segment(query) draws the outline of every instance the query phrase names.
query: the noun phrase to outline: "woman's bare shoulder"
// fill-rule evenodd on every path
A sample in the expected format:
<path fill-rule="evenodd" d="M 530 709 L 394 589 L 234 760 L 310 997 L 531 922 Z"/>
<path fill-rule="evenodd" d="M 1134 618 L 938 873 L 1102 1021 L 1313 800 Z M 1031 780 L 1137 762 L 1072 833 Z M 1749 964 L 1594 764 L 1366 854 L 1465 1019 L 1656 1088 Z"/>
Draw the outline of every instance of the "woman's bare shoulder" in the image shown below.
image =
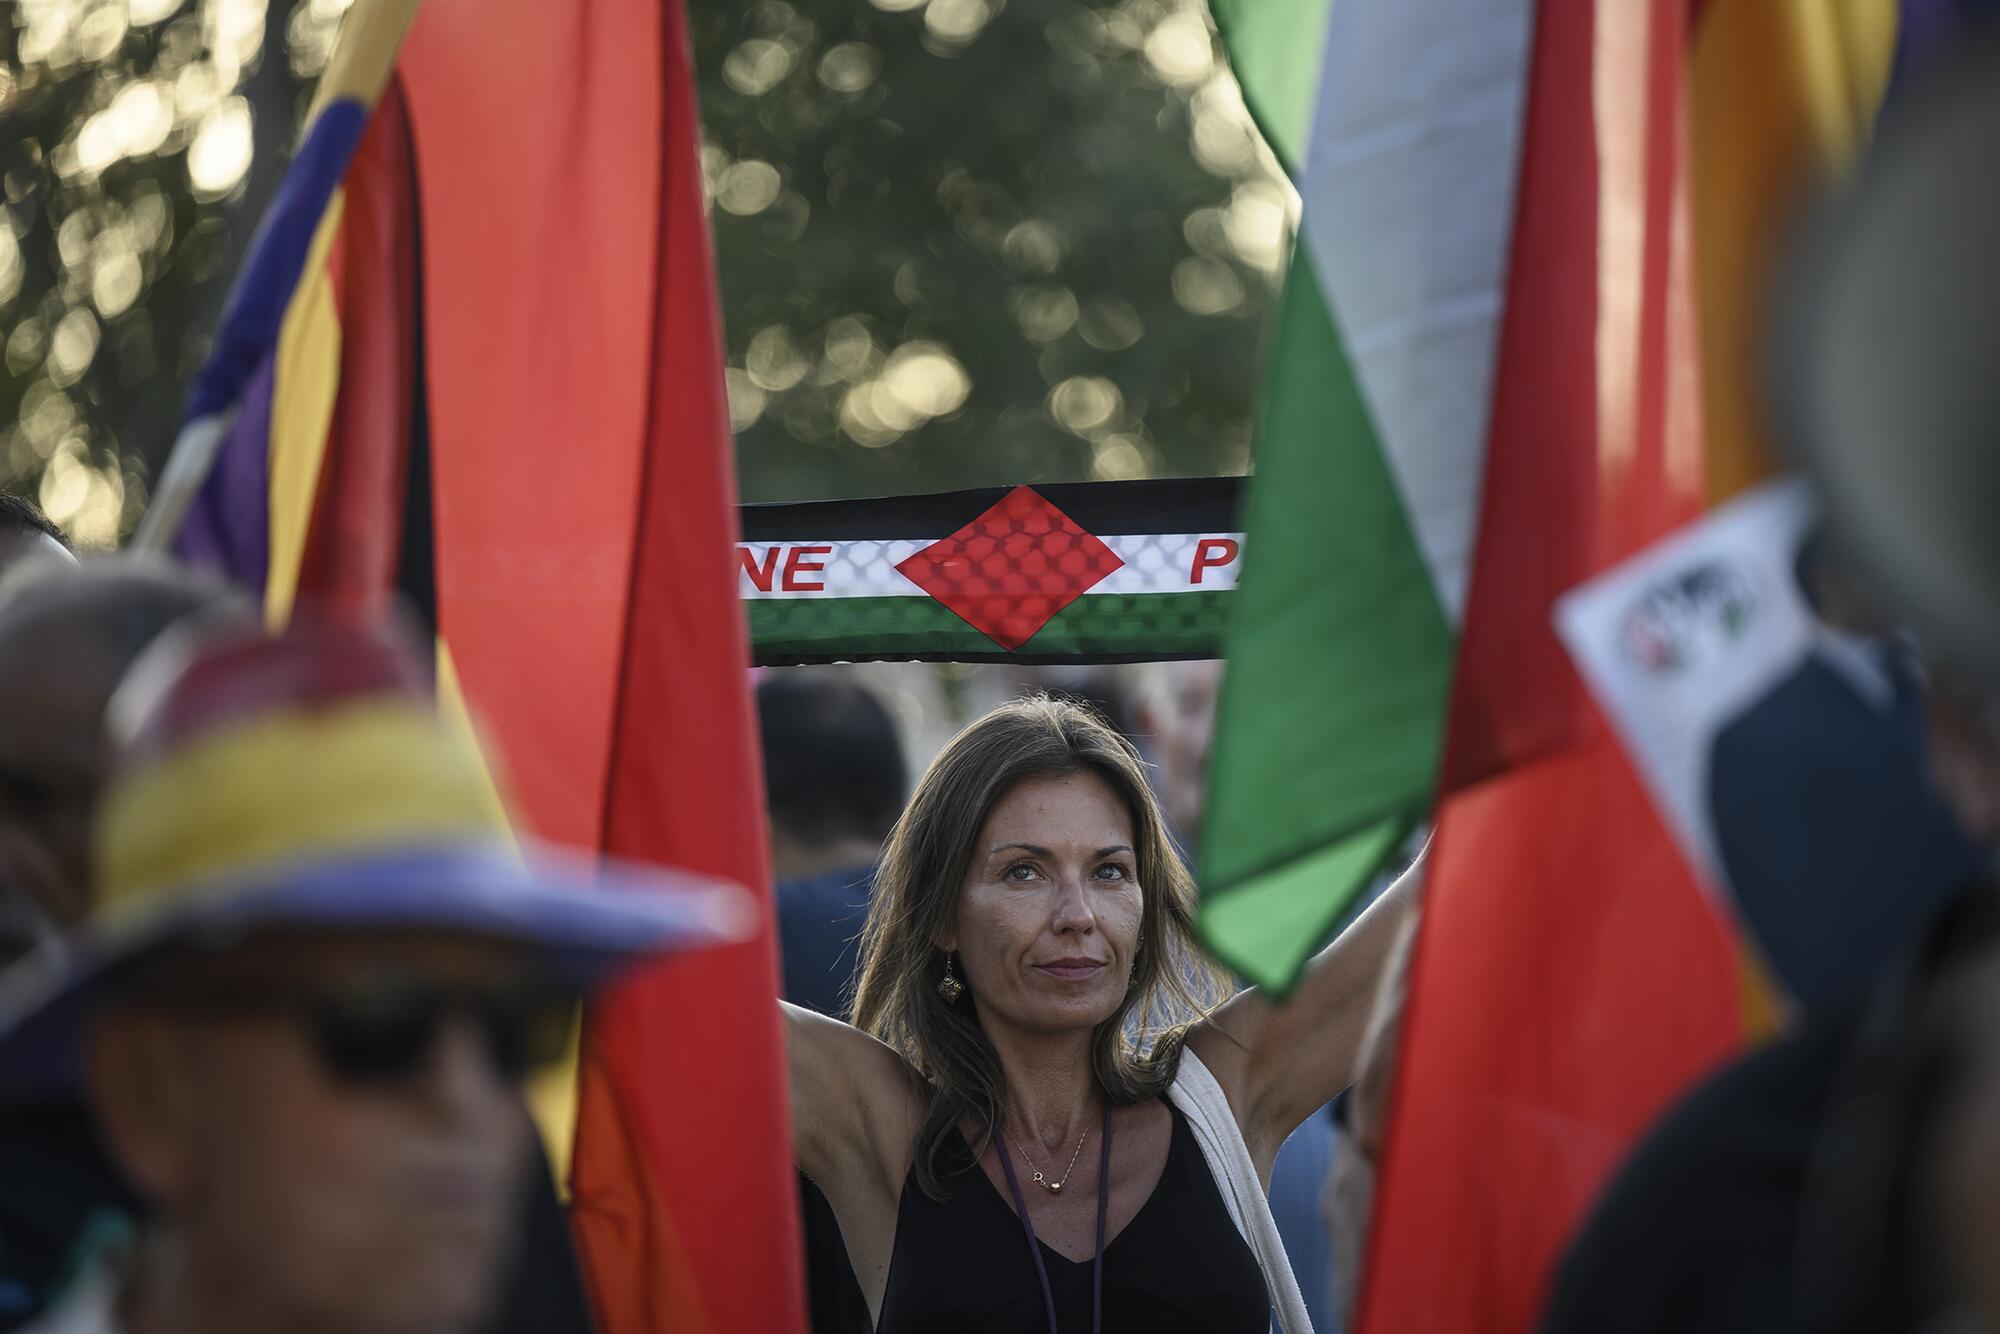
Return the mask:
<path fill-rule="evenodd" d="M 795 1142 L 801 1167 L 824 1187 L 859 1162 L 867 1161 L 879 1183 L 899 1193 L 926 1106 L 926 1084 L 899 1053 L 875 1037 L 851 1025 L 786 1003 L 783 1007 L 791 1078 Z"/>

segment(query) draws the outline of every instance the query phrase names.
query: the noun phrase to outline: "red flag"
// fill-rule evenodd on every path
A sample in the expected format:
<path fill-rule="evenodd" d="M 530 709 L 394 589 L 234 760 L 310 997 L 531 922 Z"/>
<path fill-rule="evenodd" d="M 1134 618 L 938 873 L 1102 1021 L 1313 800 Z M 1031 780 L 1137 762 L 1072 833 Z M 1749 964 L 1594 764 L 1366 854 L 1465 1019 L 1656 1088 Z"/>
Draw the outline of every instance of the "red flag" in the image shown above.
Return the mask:
<path fill-rule="evenodd" d="M 433 475 L 437 614 L 467 699 L 498 741 L 517 799 L 537 831 L 573 843 L 725 874 L 769 896 L 743 630 L 734 584 L 735 511 L 714 279 L 701 198 L 694 91 L 680 0 L 428 0 L 408 38 L 401 69 L 412 118 L 422 221 L 422 324 Z M 609 1334 L 643 1331 L 793 1331 L 804 1325 L 772 939 L 767 931 L 753 944 L 656 968 L 600 1000 L 587 1025 L 573 1180 L 573 1215 L 601 1327 Z"/>
<path fill-rule="evenodd" d="M 576 1215 L 603 1327 L 608 1331 L 784 1331 L 804 1328 L 785 1079 L 778 1033 L 776 954 L 769 926 L 758 941 L 658 968 L 595 1007 L 586 1044 L 574 1178 Z M 737 526 L 730 428 L 721 372 L 720 324 L 702 192 L 693 77 L 678 0 L 670 0 L 665 21 L 669 76 L 653 397 L 605 815 L 605 847 L 620 854 L 659 858 L 768 887 L 762 780 L 748 689 L 747 637 L 736 589 Z M 644 1174 L 655 1206 L 633 1235 L 629 1179 Z"/>
<path fill-rule="evenodd" d="M 1694 336 L 1683 89 L 1688 0 L 1541 0 L 1535 22 L 1535 48 L 1478 550 L 1447 745 L 1448 796 L 1440 816 L 1379 1185 L 1373 1245 L 1357 1328 L 1368 1334 L 1454 1334 L 1532 1329 L 1559 1252 L 1609 1173 L 1670 1098 L 1739 1043 L 1742 1023 L 1733 940 L 1684 864 L 1554 636 L 1555 597 L 1699 512 L 1703 498 L 1701 415 Z"/>

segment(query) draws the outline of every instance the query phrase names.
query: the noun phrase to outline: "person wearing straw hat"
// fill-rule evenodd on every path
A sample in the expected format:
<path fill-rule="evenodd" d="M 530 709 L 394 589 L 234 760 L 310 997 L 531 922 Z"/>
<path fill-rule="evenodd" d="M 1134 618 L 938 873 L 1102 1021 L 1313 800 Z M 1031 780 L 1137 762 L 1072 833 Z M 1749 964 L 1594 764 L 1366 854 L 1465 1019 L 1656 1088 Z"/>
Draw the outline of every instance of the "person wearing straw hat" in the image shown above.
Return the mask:
<path fill-rule="evenodd" d="M 509 836 L 475 749 L 434 711 L 412 656 L 382 629 L 314 625 L 281 636 L 172 631 L 142 658 L 110 706 L 113 766 L 98 814 L 92 909 L 76 924 L 0 975 L 0 1098 L 79 1083 L 114 1160 L 154 1210 L 140 1236 L 106 1244 L 36 1334 L 161 1334 L 265 1330 L 428 1334 L 473 1329 L 485 1315 L 510 1248 L 528 1126 L 516 1086 L 525 1071 L 562 1050 L 576 996 L 640 959 L 742 938 L 752 913 L 737 889 L 665 870 L 596 867 Z"/>

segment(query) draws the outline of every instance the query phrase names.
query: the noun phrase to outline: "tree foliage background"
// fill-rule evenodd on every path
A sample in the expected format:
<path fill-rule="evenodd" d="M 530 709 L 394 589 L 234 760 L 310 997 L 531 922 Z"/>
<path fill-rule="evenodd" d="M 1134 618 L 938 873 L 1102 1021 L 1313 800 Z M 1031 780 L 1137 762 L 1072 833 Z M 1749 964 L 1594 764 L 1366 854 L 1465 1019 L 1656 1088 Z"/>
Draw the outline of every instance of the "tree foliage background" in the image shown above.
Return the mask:
<path fill-rule="evenodd" d="M 729 391 L 746 499 L 793 499 L 906 492 L 985 484 L 1241 471 L 1247 464 L 1261 348 L 1297 203 L 1244 111 L 1200 0 L 752 0 L 689 0 L 708 146 L 704 149 L 727 323 Z M 326 63 L 348 0 L 10 0 L 0 33 L 0 486 L 34 496 L 83 543 L 110 545 L 135 524 L 250 229 L 283 169 L 312 80 Z"/>

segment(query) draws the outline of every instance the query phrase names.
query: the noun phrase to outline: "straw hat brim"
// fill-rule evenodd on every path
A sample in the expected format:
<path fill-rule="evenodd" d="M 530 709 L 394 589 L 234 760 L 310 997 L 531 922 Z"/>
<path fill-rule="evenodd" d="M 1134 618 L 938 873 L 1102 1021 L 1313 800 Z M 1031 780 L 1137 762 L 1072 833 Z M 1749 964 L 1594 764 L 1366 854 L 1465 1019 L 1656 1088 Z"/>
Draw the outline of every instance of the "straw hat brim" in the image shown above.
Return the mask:
<path fill-rule="evenodd" d="M 527 948 L 527 968 L 557 983 L 589 992 L 620 968 L 651 958 L 741 941 L 755 932 L 756 914 L 749 895 L 724 881 L 661 868 L 586 858 L 538 844 L 481 840 L 324 857 L 239 873 L 227 880 L 182 888 L 115 916 L 84 921 L 0 973 L 0 1094 L 12 1098 L 59 1095 L 75 1089 L 80 1025 L 100 982 L 114 969 L 172 945 L 225 950 L 260 935 L 283 931 L 444 933 L 517 943 Z"/>

